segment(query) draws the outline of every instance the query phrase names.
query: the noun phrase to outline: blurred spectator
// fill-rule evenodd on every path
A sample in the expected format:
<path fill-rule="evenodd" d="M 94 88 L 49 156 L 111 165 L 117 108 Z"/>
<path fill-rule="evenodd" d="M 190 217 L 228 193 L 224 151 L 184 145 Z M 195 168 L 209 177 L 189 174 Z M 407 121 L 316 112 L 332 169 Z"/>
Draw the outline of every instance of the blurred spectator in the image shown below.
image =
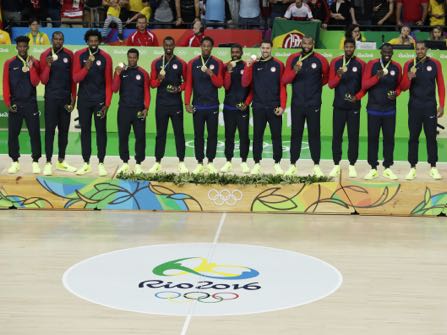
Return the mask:
<path fill-rule="evenodd" d="M 192 32 L 188 33 L 187 32 L 182 36 L 177 44 L 177 46 L 190 47 L 199 47 L 204 36 L 204 33 L 205 29 L 201 21 L 196 21 L 193 25 L 193 27 Z"/>
<path fill-rule="evenodd" d="M 172 23 L 174 20 L 173 7 L 173 1 L 175 0 L 157 0 L 157 8 L 155 9 L 154 16 L 154 23 L 157 24 L 164 24 L 159 28 L 167 28 L 171 27 L 167 23 Z"/>
<path fill-rule="evenodd" d="M 175 26 L 180 27 L 185 27 L 185 24 L 191 24 L 200 19 L 199 0 L 175 0 L 176 18 Z"/>
<path fill-rule="evenodd" d="M 394 23 L 394 0 L 374 0 L 373 7 L 373 24 L 376 25 L 390 25 Z"/>
<path fill-rule="evenodd" d="M 330 12 L 329 7 L 326 1 L 327 0 L 308 0 L 307 4 L 310 8 L 312 12 L 313 18 L 316 19 L 320 20 L 322 23 L 322 28 L 326 28 L 331 16 L 330 17 Z"/>
<path fill-rule="evenodd" d="M 284 15 L 284 18 L 289 19 L 300 21 L 311 20 L 313 19 L 312 13 L 310 7 L 306 4 L 303 3 L 303 0 L 296 0 L 295 3 L 291 4 L 288 8 Z"/>
<path fill-rule="evenodd" d="M 396 9 L 396 22 L 398 26 L 407 25 L 423 25 L 426 19 L 428 11 L 428 0 L 397 0 Z"/>
<path fill-rule="evenodd" d="M 411 45 L 416 46 L 415 39 L 410 35 L 411 33 L 411 29 L 408 25 L 403 25 L 401 28 L 399 37 L 390 40 L 389 43 L 393 45 Z"/>
<path fill-rule="evenodd" d="M 45 27 L 46 25 L 46 19 L 50 17 L 50 22 L 53 28 L 54 27 L 60 27 L 61 25 L 61 10 L 62 4 L 61 6 L 62 1 L 60 0 L 44 0 L 41 2 L 46 2 L 45 8 L 46 7 L 47 9 L 46 14 L 42 23 Z"/>
<path fill-rule="evenodd" d="M 103 38 L 106 38 L 109 32 L 109 26 L 113 23 L 117 26 L 118 32 L 118 37 L 121 42 L 123 39 L 123 27 L 121 19 L 120 20 L 121 6 L 118 0 L 103 0 L 103 5 L 108 7 L 107 12 L 106 20 L 105 20 L 103 28 L 102 33 Z"/>
<path fill-rule="evenodd" d="M 361 25 L 371 25 L 372 23 L 372 18 L 373 0 L 351 0 L 351 4 L 352 4 L 354 8 L 355 16 L 357 23 Z"/>
<path fill-rule="evenodd" d="M 146 16 L 140 14 L 137 19 L 136 27 L 136 31 L 128 37 L 126 45 L 130 46 L 159 46 L 159 44 L 156 35 L 147 29 L 148 22 Z"/>
<path fill-rule="evenodd" d="M 270 6 L 271 6 L 271 10 L 270 19 L 272 25 L 275 19 L 275 18 L 280 17 L 280 18 L 284 17 L 284 15 L 290 4 L 294 2 L 294 0 L 269 0 Z"/>
<path fill-rule="evenodd" d="M 232 19 L 228 1 L 224 0 L 203 0 L 203 4 L 205 11 L 205 20 L 204 24 L 208 26 L 222 26 L 226 22 L 231 23 Z"/>
<path fill-rule="evenodd" d="M 11 41 L 9 33 L 5 31 L 0 29 L 0 44 L 11 44 Z"/>
<path fill-rule="evenodd" d="M 49 45 L 50 43 L 48 36 L 44 33 L 39 31 L 40 25 L 39 26 L 39 21 L 36 19 L 31 19 L 29 25 L 30 31 L 27 35 L 27 36 L 30 40 L 29 45 Z"/>
<path fill-rule="evenodd" d="M 99 23 L 102 18 L 101 17 L 103 13 L 102 0 L 84 0 L 84 17 L 83 21 L 87 22 L 88 26 L 99 27 Z"/>
<path fill-rule="evenodd" d="M 71 27 L 71 23 L 80 21 L 83 19 L 84 5 L 84 1 L 80 0 L 63 0 L 63 2 L 61 12 L 61 18 L 63 23 L 68 23 Z"/>
<path fill-rule="evenodd" d="M 340 40 L 339 49 L 344 49 L 344 43 L 346 39 L 352 39 L 356 42 L 366 42 L 366 38 L 362 35 L 360 30 L 360 26 L 356 24 L 352 24 L 347 28 L 345 32 L 345 36 Z"/>
<path fill-rule="evenodd" d="M 444 0 L 429 0 L 429 5 L 428 9 L 429 21 L 430 26 L 444 26 L 445 24 L 446 5 L 446 1 Z"/>
<path fill-rule="evenodd" d="M 20 21 L 21 21 L 21 11 L 23 10 L 23 6 L 20 0 L 2 0 L 1 2 L 2 12 L 3 24 L 4 22 L 4 27 L 18 26 Z"/>
<path fill-rule="evenodd" d="M 260 22 L 260 4 L 259 0 L 239 0 L 239 16 L 238 21 L 239 27 L 243 29 L 246 28 L 259 28 Z"/>
<path fill-rule="evenodd" d="M 37 19 L 39 23 L 45 20 L 47 16 L 47 2 L 42 0 L 24 0 L 23 3 L 22 20 L 24 21 L 28 21 L 32 19 Z"/>
<path fill-rule="evenodd" d="M 136 14 L 132 17 L 130 18 L 126 21 L 126 25 L 130 24 L 131 23 L 137 19 L 140 15 L 144 15 L 146 18 L 148 23 L 150 20 L 150 18 L 152 14 L 152 9 L 148 0 L 143 0 L 145 1 L 142 1 L 143 8 Z"/>
<path fill-rule="evenodd" d="M 435 41 L 445 41 L 445 38 L 443 28 L 440 26 L 434 26 L 430 32 L 430 40 Z"/>
<path fill-rule="evenodd" d="M 331 14 L 331 18 L 329 22 L 332 25 L 339 25 L 346 26 L 352 22 L 352 24 L 357 24 L 354 9 L 350 1 L 346 0 L 335 0 L 330 7 Z"/>

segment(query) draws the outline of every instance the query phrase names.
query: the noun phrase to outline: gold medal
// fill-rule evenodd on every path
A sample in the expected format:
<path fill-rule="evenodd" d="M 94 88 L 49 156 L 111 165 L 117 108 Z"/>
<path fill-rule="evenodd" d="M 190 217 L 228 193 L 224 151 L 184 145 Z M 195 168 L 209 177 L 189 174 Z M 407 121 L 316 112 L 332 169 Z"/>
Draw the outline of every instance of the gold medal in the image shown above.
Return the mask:
<path fill-rule="evenodd" d="M 383 74 L 384 76 L 388 75 L 389 72 L 387 68 L 383 68 Z"/>
<path fill-rule="evenodd" d="M 202 65 L 201 70 L 202 72 L 206 72 L 208 68 L 204 65 Z"/>
<path fill-rule="evenodd" d="M 160 70 L 160 75 L 165 76 L 166 75 L 166 71 L 163 69 Z"/>
<path fill-rule="evenodd" d="M 236 61 L 231 61 L 230 63 L 232 67 L 235 67 L 237 63 Z"/>
<path fill-rule="evenodd" d="M 302 61 L 298 61 L 297 63 L 298 67 L 300 67 L 301 68 L 303 64 Z"/>
<path fill-rule="evenodd" d="M 410 71 L 412 72 L 410 73 L 416 74 L 417 70 L 418 69 L 414 66 L 415 67 L 412 67 Z"/>
<path fill-rule="evenodd" d="M 91 56 L 90 54 L 88 58 L 89 60 L 89 61 L 93 62 L 95 59 L 95 57 L 92 53 Z"/>
<path fill-rule="evenodd" d="M 25 64 L 22 68 L 22 72 L 23 72 L 25 73 L 29 71 L 29 67 L 26 65 Z"/>
<path fill-rule="evenodd" d="M 57 61 L 58 59 L 58 55 L 57 54 L 53 54 L 52 57 L 53 61 Z"/>
<path fill-rule="evenodd" d="M 342 69 L 342 70 L 345 74 L 348 70 L 347 66 L 343 66 Z"/>

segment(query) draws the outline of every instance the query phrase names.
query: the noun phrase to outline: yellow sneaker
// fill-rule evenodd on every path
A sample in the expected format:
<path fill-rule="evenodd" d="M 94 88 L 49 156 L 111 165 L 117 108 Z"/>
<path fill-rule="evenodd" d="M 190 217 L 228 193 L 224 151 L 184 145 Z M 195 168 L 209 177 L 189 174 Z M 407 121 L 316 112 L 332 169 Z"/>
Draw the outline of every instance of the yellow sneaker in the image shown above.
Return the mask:
<path fill-rule="evenodd" d="M 242 162 L 240 166 L 242 171 L 242 173 L 246 174 L 250 173 L 250 169 L 247 163 L 246 162 Z"/>
<path fill-rule="evenodd" d="M 134 169 L 134 173 L 137 174 L 142 174 L 143 172 L 143 170 L 141 164 L 136 164 Z"/>
<path fill-rule="evenodd" d="M 233 164 L 229 161 L 227 161 L 221 169 L 220 172 L 225 173 L 231 172 L 233 168 L 232 165 Z"/>
<path fill-rule="evenodd" d="M 409 172 L 405 177 L 406 180 L 414 180 L 416 176 L 416 168 L 411 168 Z"/>
<path fill-rule="evenodd" d="M 261 172 L 261 167 L 260 163 L 256 163 L 253 167 L 251 171 L 251 175 L 259 175 Z"/>
<path fill-rule="evenodd" d="M 297 169 L 296 165 L 292 164 L 285 173 L 286 176 L 293 176 L 297 173 Z"/>
<path fill-rule="evenodd" d="M 104 177 L 107 176 L 108 173 L 103 163 L 99 163 L 98 166 L 98 174 L 100 177 Z"/>
<path fill-rule="evenodd" d="M 203 174 L 205 172 L 205 168 L 204 168 L 203 164 L 199 163 L 193 171 L 193 174 Z"/>
<path fill-rule="evenodd" d="M 184 162 L 179 162 L 178 167 L 178 171 L 180 174 L 184 174 L 189 172 L 189 171 Z"/>
<path fill-rule="evenodd" d="M 383 177 L 393 180 L 397 180 L 398 178 L 393 172 L 390 168 L 386 168 L 383 172 Z"/>
<path fill-rule="evenodd" d="M 207 172 L 211 174 L 216 174 L 217 172 L 217 170 L 213 164 L 214 163 L 208 163 L 206 167 L 207 168 Z"/>
<path fill-rule="evenodd" d="M 442 177 L 439 172 L 437 168 L 436 167 L 432 167 L 430 171 L 430 175 L 433 179 L 438 180 L 442 179 Z"/>
<path fill-rule="evenodd" d="M 283 169 L 282 168 L 279 163 L 276 163 L 274 166 L 274 174 L 277 175 L 283 175 L 284 173 Z"/>
<path fill-rule="evenodd" d="M 157 162 L 155 163 L 154 164 L 149 171 L 149 173 L 154 174 L 160 173 L 162 169 L 161 163 Z"/>
<path fill-rule="evenodd" d="M 14 162 L 13 161 L 7 171 L 9 175 L 10 174 L 14 174 L 18 173 L 20 169 L 20 165 L 18 161 Z"/>
<path fill-rule="evenodd" d="M 70 165 L 64 161 L 60 162 L 58 161 L 56 164 L 56 170 L 58 170 L 73 173 L 77 171 L 78 170 L 74 167 Z"/>
<path fill-rule="evenodd" d="M 35 174 L 40 174 L 41 172 L 40 166 L 39 166 L 38 162 L 33 162 L 32 165 L 32 173 Z"/>
<path fill-rule="evenodd" d="M 329 175 L 331 177 L 339 177 L 340 175 L 340 170 L 341 170 L 339 165 L 334 165 L 334 166 Z"/>
<path fill-rule="evenodd" d="M 316 177 L 321 178 L 319 177 L 324 177 L 324 174 L 320 168 L 319 165 L 314 165 L 313 171 L 313 175 Z"/>
<path fill-rule="evenodd" d="M 129 173 L 130 168 L 129 167 L 128 163 L 123 163 L 119 169 L 117 170 L 117 174 L 123 173 L 125 174 Z"/>
<path fill-rule="evenodd" d="M 367 180 L 372 180 L 378 177 L 378 174 L 377 169 L 372 169 L 367 173 L 369 174 L 365 175 L 364 179 Z"/>
<path fill-rule="evenodd" d="M 357 178 L 358 175 L 356 169 L 354 165 L 349 165 L 348 172 L 349 179 L 350 178 Z"/>
<path fill-rule="evenodd" d="M 84 164 L 81 168 L 77 169 L 76 174 L 77 175 L 83 175 L 88 173 L 91 172 L 91 167 L 89 163 L 84 163 Z"/>
<path fill-rule="evenodd" d="M 43 171 L 43 175 L 47 176 L 51 176 L 52 174 L 52 163 L 48 162 L 47 162 L 44 167 Z"/>

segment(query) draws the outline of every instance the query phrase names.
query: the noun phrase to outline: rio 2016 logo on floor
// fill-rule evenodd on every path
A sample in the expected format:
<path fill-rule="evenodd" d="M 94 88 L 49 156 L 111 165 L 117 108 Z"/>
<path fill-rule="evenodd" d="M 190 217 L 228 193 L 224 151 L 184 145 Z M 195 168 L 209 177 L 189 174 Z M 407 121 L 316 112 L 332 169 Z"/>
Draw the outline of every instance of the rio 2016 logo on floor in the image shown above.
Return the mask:
<path fill-rule="evenodd" d="M 323 298 L 335 292 L 342 283 L 342 277 L 339 271 L 331 265 L 317 258 L 292 251 L 259 246 L 231 244 L 194 243 L 187 244 L 154 245 L 121 250 L 92 257 L 74 265 L 65 272 L 63 278 L 64 286 L 75 295 L 91 302 L 112 308 L 150 314 L 185 316 L 185 315 L 204 316 L 237 315 L 267 312 L 304 305 Z"/>
<path fill-rule="evenodd" d="M 176 282 L 153 279 L 140 282 L 138 286 L 141 288 L 148 288 L 157 290 L 154 294 L 155 298 L 178 302 L 177 301 L 182 298 L 185 302 L 214 303 L 238 299 L 241 296 L 239 292 L 257 290 L 262 289 L 258 282 L 253 282 L 241 284 L 235 283 L 233 281 L 250 279 L 258 276 L 259 272 L 257 270 L 247 267 L 235 265 L 221 264 L 210 262 L 205 258 L 201 257 L 189 257 L 172 260 L 156 266 L 152 271 L 155 275 L 163 277 L 180 277 L 187 274 L 191 274 L 197 276 L 217 280 L 228 280 L 232 283 L 216 283 L 212 281 L 206 280 L 194 282 Z M 208 293 L 207 290 L 215 290 L 215 293 Z"/>

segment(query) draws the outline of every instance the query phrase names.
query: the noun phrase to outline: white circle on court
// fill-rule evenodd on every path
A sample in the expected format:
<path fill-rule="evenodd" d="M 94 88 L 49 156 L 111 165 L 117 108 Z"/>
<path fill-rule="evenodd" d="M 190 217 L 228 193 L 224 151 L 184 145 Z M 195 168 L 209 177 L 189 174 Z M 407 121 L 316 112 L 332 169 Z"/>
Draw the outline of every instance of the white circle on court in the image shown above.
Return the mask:
<path fill-rule="evenodd" d="M 342 275 L 335 267 L 317 258 L 292 251 L 251 245 L 199 243 L 144 246 L 111 252 L 86 259 L 68 269 L 63 276 L 63 284 L 73 294 L 88 301 L 115 309 L 151 314 L 184 316 L 188 315 L 209 316 L 254 314 L 295 307 L 319 300 L 335 292 L 342 284 Z"/>

